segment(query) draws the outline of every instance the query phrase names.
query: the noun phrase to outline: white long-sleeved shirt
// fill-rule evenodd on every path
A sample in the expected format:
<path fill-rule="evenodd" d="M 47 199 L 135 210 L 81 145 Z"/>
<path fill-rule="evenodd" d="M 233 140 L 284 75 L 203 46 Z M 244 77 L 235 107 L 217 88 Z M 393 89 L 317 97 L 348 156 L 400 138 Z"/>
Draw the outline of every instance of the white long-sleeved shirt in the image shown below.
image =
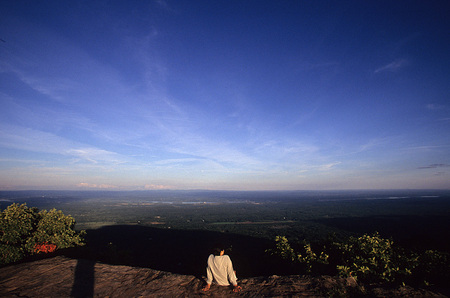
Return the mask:
<path fill-rule="evenodd" d="M 226 286 L 230 284 L 230 283 L 235 286 L 237 285 L 236 279 L 236 275 L 235 275 L 230 257 L 228 255 L 216 256 L 212 254 L 208 257 L 207 266 L 207 283 L 211 284 L 214 279 L 217 284 L 222 286 Z"/>

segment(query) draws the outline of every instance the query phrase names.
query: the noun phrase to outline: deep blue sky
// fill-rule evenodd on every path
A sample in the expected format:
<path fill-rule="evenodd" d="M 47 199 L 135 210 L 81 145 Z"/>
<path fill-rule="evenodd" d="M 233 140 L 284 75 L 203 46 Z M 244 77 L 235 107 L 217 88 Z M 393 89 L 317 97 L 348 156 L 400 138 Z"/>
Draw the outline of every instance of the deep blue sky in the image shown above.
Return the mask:
<path fill-rule="evenodd" d="M 450 3 L 446 1 L 155 1 L 38 1 L 7 0 L 0 2 L 0 183 L 0 189 L 227 189 L 244 190 L 442 188 L 450 188 Z"/>

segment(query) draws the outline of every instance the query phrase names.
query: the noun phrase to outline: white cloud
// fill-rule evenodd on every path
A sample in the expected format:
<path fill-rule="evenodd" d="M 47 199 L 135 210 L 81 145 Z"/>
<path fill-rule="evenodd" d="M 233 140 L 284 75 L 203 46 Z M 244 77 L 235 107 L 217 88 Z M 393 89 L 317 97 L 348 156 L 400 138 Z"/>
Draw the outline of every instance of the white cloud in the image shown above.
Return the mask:
<path fill-rule="evenodd" d="M 81 158 L 81 159 L 89 161 L 93 163 L 97 163 L 101 161 L 105 161 L 114 163 L 116 164 L 125 162 L 124 161 L 122 157 L 121 157 L 116 153 L 100 149 L 89 147 L 86 148 L 72 149 L 67 150 L 67 154 L 75 156 Z"/>
<path fill-rule="evenodd" d="M 374 152 L 386 146 L 390 146 L 392 150 L 392 144 L 398 144 L 402 141 L 400 136 L 390 136 L 388 137 L 377 137 L 366 140 L 363 139 L 364 143 L 357 142 L 353 147 L 344 147 L 340 155 L 341 156 L 347 156 L 367 152 L 373 151 Z"/>
<path fill-rule="evenodd" d="M 317 146 L 306 143 L 304 143 L 297 141 L 290 141 L 282 140 L 284 141 L 269 140 L 260 145 L 256 147 L 255 151 L 261 154 L 268 153 L 272 155 L 275 154 L 279 156 L 290 155 L 307 154 L 316 153 L 319 149 Z"/>
<path fill-rule="evenodd" d="M 164 185 L 156 184 L 158 185 L 152 184 L 146 184 L 144 187 L 145 190 L 155 190 L 170 189 L 174 187 L 168 185 Z"/>
<path fill-rule="evenodd" d="M 378 68 L 373 72 L 375 73 L 386 72 L 393 72 L 397 71 L 402 68 L 408 65 L 410 63 L 405 59 L 397 59 L 397 60 L 382 66 Z"/>
<path fill-rule="evenodd" d="M 185 155 L 188 155 L 200 160 L 204 159 L 218 163 L 224 166 L 243 168 L 260 164 L 258 160 L 253 157 L 246 154 L 232 145 L 219 141 L 208 140 L 199 134 L 194 134 L 190 131 L 186 131 L 185 133 L 177 134 L 177 138 L 171 140 L 170 148 L 167 148 L 169 151 Z"/>
<path fill-rule="evenodd" d="M 50 133 L 23 127 L 3 124 L 0 124 L 0 147 L 16 149 L 34 152 L 55 154 L 75 157 L 79 159 L 86 160 L 95 163 L 102 161 L 105 162 L 122 163 L 126 161 L 126 158 L 117 153 L 104 150 L 66 139 Z"/>
<path fill-rule="evenodd" d="M 323 171 L 328 171 L 340 164 L 343 162 L 332 162 L 334 163 L 325 164 L 318 166 L 318 170 Z"/>
<path fill-rule="evenodd" d="M 0 124 L 0 145 L 1 147 L 17 149 L 35 152 L 61 154 L 69 148 L 78 147 L 76 142 L 71 141 L 60 137 L 53 134 L 29 128 L 5 124 Z"/>
<path fill-rule="evenodd" d="M 66 78 L 58 77 L 60 78 L 40 77 L 36 77 L 30 73 L 26 73 L 22 70 L 14 69 L 13 71 L 20 79 L 24 83 L 34 90 L 50 98 L 59 102 L 66 102 L 68 99 L 66 94 L 74 92 L 77 89 L 81 89 L 82 85 L 73 80 Z"/>
<path fill-rule="evenodd" d="M 114 185 L 108 184 L 95 184 L 82 182 L 82 183 L 77 184 L 77 187 L 82 188 L 86 188 L 103 189 L 116 189 L 119 187 Z"/>
<path fill-rule="evenodd" d="M 155 162 L 156 165 L 166 165 L 177 164 L 190 163 L 200 161 L 203 159 L 193 158 L 179 158 L 177 159 L 168 159 L 160 160 Z"/>
<path fill-rule="evenodd" d="M 429 103 L 431 104 L 427 104 L 426 107 L 429 110 L 445 110 L 448 108 L 444 105 L 440 104 Z"/>

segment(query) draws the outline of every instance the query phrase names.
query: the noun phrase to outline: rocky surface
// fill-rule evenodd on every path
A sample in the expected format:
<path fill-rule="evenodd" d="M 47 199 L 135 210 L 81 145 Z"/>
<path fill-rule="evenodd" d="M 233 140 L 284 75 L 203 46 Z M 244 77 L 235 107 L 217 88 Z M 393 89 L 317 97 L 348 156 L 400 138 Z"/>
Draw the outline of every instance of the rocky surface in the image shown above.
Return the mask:
<path fill-rule="evenodd" d="M 355 295 L 363 294 L 354 280 L 325 276 L 315 277 L 295 275 L 287 276 L 281 276 L 257 277 L 239 280 L 242 290 L 238 293 L 233 293 L 230 287 L 212 286 L 209 292 L 203 292 L 204 280 L 192 275 L 182 275 L 144 268 L 125 266 L 109 265 L 82 259 L 73 259 L 60 256 L 51 258 L 8 266 L 0 268 L 0 297 L 7 297 L 321 297 Z M 374 288 L 368 294 L 377 297 L 447 297 L 443 295 L 424 290 L 403 287 L 392 289 Z"/>

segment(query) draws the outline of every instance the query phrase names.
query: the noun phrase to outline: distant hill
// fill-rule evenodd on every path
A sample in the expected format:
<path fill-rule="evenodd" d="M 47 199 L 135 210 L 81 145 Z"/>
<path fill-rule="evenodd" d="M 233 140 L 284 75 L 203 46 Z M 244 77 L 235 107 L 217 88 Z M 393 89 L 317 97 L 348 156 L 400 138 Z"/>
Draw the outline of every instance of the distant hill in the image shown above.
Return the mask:
<path fill-rule="evenodd" d="M 343 295 L 352 296 L 365 294 L 372 297 L 447 297 L 444 295 L 421 289 L 414 289 L 407 287 L 391 288 L 375 287 L 362 292 L 354 280 L 327 276 L 312 277 L 299 275 L 254 277 L 237 280 L 242 287 L 241 293 L 233 293 L 229 287 L 212 286 L 210 291 L 206 292 L 201 291 L 205 283 L 203 277 L 177 274 L 145 268 L 116 265 L 109 265 L 88 260 L 57 256 L 40 260 L 7 266 L 0 269 L 0 297 L 7 297 L 153 297 L 278 297 L 342 297 Z"/>

